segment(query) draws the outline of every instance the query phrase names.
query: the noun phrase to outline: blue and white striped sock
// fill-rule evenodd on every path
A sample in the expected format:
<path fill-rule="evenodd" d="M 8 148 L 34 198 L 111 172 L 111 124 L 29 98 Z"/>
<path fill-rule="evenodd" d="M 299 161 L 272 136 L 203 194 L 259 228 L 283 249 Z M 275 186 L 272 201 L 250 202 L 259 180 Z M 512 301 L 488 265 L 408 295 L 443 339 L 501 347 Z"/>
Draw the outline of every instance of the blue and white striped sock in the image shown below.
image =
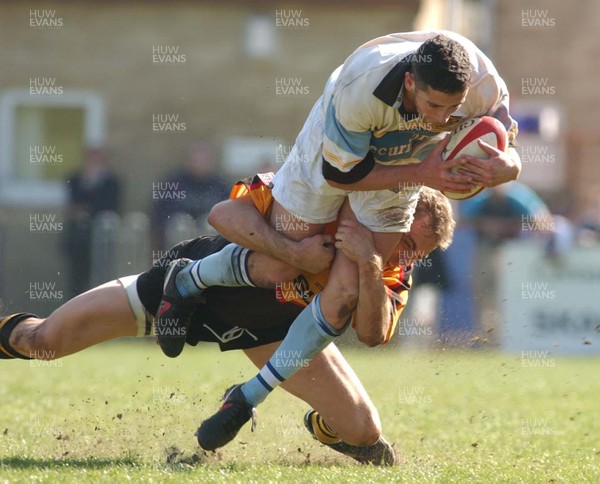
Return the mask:
<path fill-rule="evenodd" d="M 331 342 L 348 328 L 348 323 L 340 330 L 333 328 L 323 317 L 320 304 L 320 293 L 313 300 L 298 316 L 291 326 L 285 338 L 269 360 L 257 375 L 242 385 L 241 390 L 249 403 L 255 406 L 264 401 L 271 391 L 302 368 L 308 366 L 309 362 L 317 355 Z"/>
<path fill-rule="evenodd" d="M 207 287 L 214 286 L 240 287 L 245 286 L 256 287 L 249 276 L 248 265 L 248 257 L 252 251 L 231 243 L 218 252 L 189 264 L 176 275 L 176 287 L 182 296 L 187 297 L 198 295 Z"/>

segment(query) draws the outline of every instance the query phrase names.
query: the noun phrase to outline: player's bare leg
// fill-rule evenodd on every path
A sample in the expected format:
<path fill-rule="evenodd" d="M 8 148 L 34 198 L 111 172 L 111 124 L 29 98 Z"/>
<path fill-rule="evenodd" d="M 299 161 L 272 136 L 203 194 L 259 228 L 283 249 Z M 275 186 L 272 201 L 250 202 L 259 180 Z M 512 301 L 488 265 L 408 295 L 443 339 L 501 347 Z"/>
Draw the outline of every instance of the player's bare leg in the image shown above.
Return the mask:
<path fill-rule="evenodd" d="M 305 416 L 305 425 L 315 439 L 335 450 L 365 463 L 393 465 L 396 461 L 394 448 L 381 437 L 381 426 L 378 413 L 358 377 L 334 344 L 330 344 L 306 366 L 301 369 L 282 385 L 285 390 L 308 403 L 312 408 Z M 275 343 L 244 351 L 257 367 L 263 367 L 280 343 Z"/>
<path fill-rule="evenodd" d="M 72 299 L 56 310 L 47 318 L 30 317 L 19 322 L 10 333 L 8 340 L 10 347 L 24 357 L 38 359 L 54 359 L 66 356 L 107 340 L 125 336 L 135 336 L 137 332 L 137 325 L 125 291 L 119 281 L 112 281 L 88 291 Z"/>
<path fill-rule="evenodd" d="M 356 445 L 370 445 L 377 441 L 381 434 L 380 420 L 376 409 L 357 376 L 335 345 L 331 344 L 304 367 L 282 385 L 285 390 L 306 402 L 320 414 L 335 433 L 346 442 Z M 246 354 L 258 368 L 262 367 L 274 353 L 280 342 L 245 350 Z"/>

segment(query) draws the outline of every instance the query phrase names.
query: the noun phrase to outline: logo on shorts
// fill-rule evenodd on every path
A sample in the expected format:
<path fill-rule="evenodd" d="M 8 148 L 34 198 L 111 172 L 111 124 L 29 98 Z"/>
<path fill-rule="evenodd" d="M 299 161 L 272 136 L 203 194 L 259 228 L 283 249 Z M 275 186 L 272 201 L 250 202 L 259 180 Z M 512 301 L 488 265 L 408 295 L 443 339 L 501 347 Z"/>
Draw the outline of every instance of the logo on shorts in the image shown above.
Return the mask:
<path fill-rule="evenodd" d="M 214 335 L 216 339 L 222 343 L 227 343 L 236 339 L 240 338 L 245 332 L 256 341 L 259 339 L 247 329 L 236 326 L 220 335 L 214 331 L 211 327 L 204 323 L 203 326 Z"/>

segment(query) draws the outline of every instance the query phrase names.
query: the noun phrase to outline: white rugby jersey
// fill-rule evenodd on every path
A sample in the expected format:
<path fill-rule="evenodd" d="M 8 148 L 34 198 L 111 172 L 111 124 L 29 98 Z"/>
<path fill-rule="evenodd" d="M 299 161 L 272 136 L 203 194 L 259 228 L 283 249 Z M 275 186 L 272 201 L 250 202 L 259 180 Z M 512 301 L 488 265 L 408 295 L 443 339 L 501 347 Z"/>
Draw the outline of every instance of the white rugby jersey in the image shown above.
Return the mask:
<path fill-rule="evenodd" d="M 467 119 L 486 115 L 495 117 L 503 123 L 509 134 L 509 142 L 513 141 L 517 132 L 517 124 L 509 115 L 509 95 L 505 82 L 501 79 L 489 58 L 468 39 L 453 32 L 440 30 L 390 34 L 373 40 L 359 47 L 329 78 L 321 99 L 325 121 L 323 149 L 323 160 L 337 170 L 337 178 L 346 178 L 347 182 L 356 181 L 367 175 L 370 170 L 363 165 L 350 176 L 345 176 L 367 157 L 370 151 L 372 155 L 366 163 L 397 164 L 416 163 L 414 148 L 421 141 L 451 130 L 461 122 Z M 441 33 L 465 46 L 470 58 L 472 70 L 468 94 L 465 101 L 444 126 L 432 127 L 425 124 L 421 118 L 405 117 L 400 113 L 404 75 L 410 67 L 410 58 L 424 41 Z M 324 173 L 331 170 L 324 164 Z M 413 61 L 420 61 L 413 56 Z"/>

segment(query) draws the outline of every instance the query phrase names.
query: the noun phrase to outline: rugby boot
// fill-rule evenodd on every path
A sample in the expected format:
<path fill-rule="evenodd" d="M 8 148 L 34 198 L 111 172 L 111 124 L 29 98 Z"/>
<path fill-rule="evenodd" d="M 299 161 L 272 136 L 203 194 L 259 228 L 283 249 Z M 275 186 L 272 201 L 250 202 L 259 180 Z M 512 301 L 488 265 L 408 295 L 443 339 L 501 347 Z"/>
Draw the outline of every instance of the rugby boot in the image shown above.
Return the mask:
<path fill-rule="evenodd" d="M 225 445 L 235 438 L 241 428 L 248 420 L 252 420 L 251 430 L 254 431 L 256 426 L 257 416 L 256 408 L 247 402 L 241 390 L 241 385 L 234 385 L 227 390 L 223 398 L 223 404 L 219 410 L 213 416 L 202 422 L 196 433 L 197 439 L 200 446 L 205 450 L 214 450 Z"/>
<path fill-rule="evenodd" d="M 179 292 L 176 286 L 176 277 L 178 273 L 192 261 L 189 259 L 182 258 L 174 260 L 169 263 L 164 282 L 162 298 L 156 315 L 155 326 L 155 332 L 157 339 L 159 345 L 166 356 L 173 358 L 177 357 L 182 351 L 186 341 L 190 324 L 194 298 L 184 298 Z"/>

